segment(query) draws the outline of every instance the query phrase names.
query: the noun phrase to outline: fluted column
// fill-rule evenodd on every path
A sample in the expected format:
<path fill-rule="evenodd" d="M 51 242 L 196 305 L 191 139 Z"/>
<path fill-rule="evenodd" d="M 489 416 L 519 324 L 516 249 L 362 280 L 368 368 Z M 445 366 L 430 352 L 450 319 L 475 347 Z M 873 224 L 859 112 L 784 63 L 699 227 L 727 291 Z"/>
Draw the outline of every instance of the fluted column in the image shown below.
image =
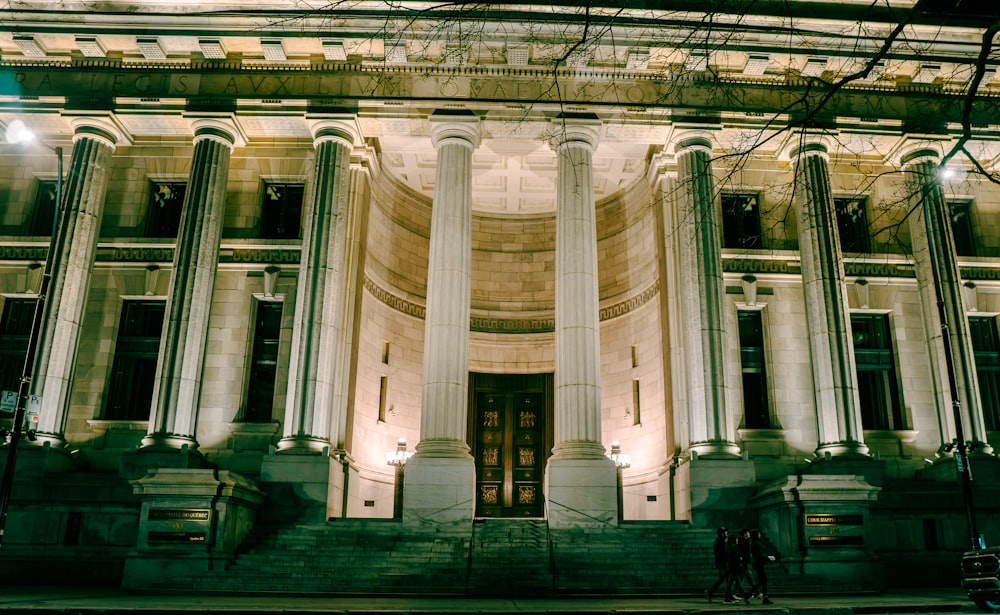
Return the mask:
<path fill-rule="evenodd" d="M 952 356 L 952 369 L 961 409 L 961 417 L 964 440 L 981 452 L 992 453 L 992 448 L 986 442 L 985 421 L 981 405 L 972 346 L 948 207 L 937 173 L 940 155 L 935 147 L 917 147 L 902 157 L 901 162 L 905 173 L 908 196 L 913 213 L 909 218 L 915 264 L 928 337 L 929 348 L 936 381 L 942 383 L 937 405 L 943 450 L 956 436 L 956 425 L 947 386 L 950 376 L 943 355 L 940 300 L 943 304 L 943 315 L 947 324 Z"/>
<path fill-rule="evenodd" d="M 315 166 L 303 218 L 302 259 L 297 288 L 283 436 L 277 447 L 279 451 L 305 452 L 329 449 L 334 401 L 335 378 L 339 371 L 336 364 L 342 335 L 341 326 L 344 304 L 343 290 L 347 274 L 345 270 L 348 210 L 350 195 L 350 155 L 358 136 L 352 123 L 345 121 L 326 121 L 314 125 Z"/>
<path fill-rule="evenodd" d="M 843 262 L 840 250 L 830 179 L 826 146 L 818 142 L 805 144 L 791 153 L 796 174 L 794 199 L 796 208 L 802 279 L 813 380 L 814 400 L 817 414 L 818 436 L 817 455 L 867 454 L 868 450 L 863 441 L 853 344 Z"/>
<path fill-rule="evenodd" d="M 213 120 L 197 120 L 195 124 L 194 151 L 173 263 L 173 272 L 166 307 L 165 325 L 160 344 L 149 430 L 142 443 L 143 450 L 197 448 L 196 432 L 202 373 L 218 260 L 231 152 L 237 140 L 235 130 L 225 122 Z"/>
<path fill-rule="evenodd" d="M 693 131 L 679 135 L 675 148 L 678 170 L 677 189 L 678 223 L 678 255 L 679 259 L 687 392 L 689 408 L 690 450 L 701 456 L 727 456 L 739 454 L 727 413 L 725 382 L 724 284 L 721 257 L 721 232 L 711 165 L 711 141 L 705 133 Z"/>
<path fill-rule="evenodd" d="M 606 454 L 601 439 L 598 267 L 592 157 L 599 138 L 599 124 L 568 124 L 558 127 L 551 144 L 557 155 L 555 270 L 555 416 L 553 457 L 602 458 Z"/>
<path fill-rule="evenodd" d="M 479 121 L 474 115 L 434 115 L 430 117 L 431 138 L 438 153 L 430 235 L 424 344 L 420 440 L 405 470 L 404 521 L 438 521 L 471 519 L 474 511 L 474 468 L 466 438 L 468 394 L 468 354 L 471 293 L 471 260 L 472 153 L 480 142 Z"/>
<path fill-rule="evenodd" d="M 93 118 L 81 119 L 75 122 L 74 142 L 68 174 L 63 186 L 59 217 L 59 225 L 52 264 L 53 276 L 48 289 L 42 331 L 35 363 L 34 393 L 42 398 L 37 442 L 59 447 L 66 445 L 64 435 L 77 348 L 92 273 L 113 152 L 121 136 L 110 123 Z"/>
<path fill-rule="evenodd" d="M 547 469 L 547 508 L 550 525 L 574 525 L 617 521 L 617 499 L 615 470 L 601 442 L 601 411 L 598 270 L 595 203 L 593 183 L 593 156 L 600 137 L 600 123 L 596 119 L 559 118 L 553 124 L 554 132 L 550 144 L 557 156 L 555 271 L 555 387 L 554 448 Z M 614 501 L 607 501 L 609 485 Z"/>

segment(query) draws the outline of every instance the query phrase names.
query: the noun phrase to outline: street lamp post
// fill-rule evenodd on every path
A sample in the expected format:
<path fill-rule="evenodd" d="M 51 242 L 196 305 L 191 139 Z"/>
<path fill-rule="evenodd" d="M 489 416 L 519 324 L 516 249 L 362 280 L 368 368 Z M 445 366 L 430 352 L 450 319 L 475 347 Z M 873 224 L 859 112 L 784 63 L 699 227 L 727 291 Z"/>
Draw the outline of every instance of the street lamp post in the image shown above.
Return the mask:
<path fill-rule="evenodd" d="M 616 467 L 616 489 L 618 516 L 619 521 L 623 520 L 623 480 L 622 473 L 623 469 L 629 468 L 631 463 L 631 455 L 623 454 L 621 450 L 621 446 L 619 441 L 613 441 L 611 445 L 611 453 L 608 455 Z"/>
<path fill-rule="evenodd" d="M 13 484 L 19 442 L 25 434 L 32 440 L 38 418 L 37 414 L 31 417 L 32 423 L 26 431 L 24 423 L 27 413 L 27 405 L 38 341 L 42 326 L 44 309 L 49 283 L 53 273 L 54 254 L 56 246 L 62 202 L 63 164 L 62 147 L 54 147 L 57 158 L 56 202 L 51 233 L 28 339 L 26 353 L 19 384 L 13 421 L 9 432 L 2 434 L 5 438 L 9 438 L 7 457 L 0 487 L 0 547 L 3 543 L 6 522 Z M 23 143 L 31 141 L 34 136 L 18 119 L 6 127 L 6 140 L 11 143 Z"/>
<path fill-rule="evenodd" d="M 386 463 L 395 468 L 395 472 L 393 508 L 393 519 L 402 519 L 403 495 L 405 465 L 407 461 L 414 453 L 407 450 L 407 443 L 404 438 L 400 438 L 397 443 L 397 448 L 393 451 L 386 452 Z"/>

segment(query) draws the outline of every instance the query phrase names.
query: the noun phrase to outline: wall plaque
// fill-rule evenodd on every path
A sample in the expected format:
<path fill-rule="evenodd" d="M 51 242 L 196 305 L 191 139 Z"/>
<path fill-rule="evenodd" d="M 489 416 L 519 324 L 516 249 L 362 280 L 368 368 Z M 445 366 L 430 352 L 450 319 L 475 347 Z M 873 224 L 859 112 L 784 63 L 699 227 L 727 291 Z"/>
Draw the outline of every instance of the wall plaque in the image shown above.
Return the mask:
<path fill-rule="evenodd" d="M 807 514 L 805 517 L 805 522 L 807 526 L 823 526 L 846 525 L 863 525 L 863 517 L 859 514 Z"/>
<path fill-rule="evenodd" d="M 210 509 L 150 509 L 148 512 L 148 520 L 153 521 L 162 521 L 166 520 L 173 521 L 208 521 L 210 518 Z"/>
<path fill-rule="evenodd" d="M 863 537 L 856 535 L 841 535 L 822 535 L 810 536 L 808 540 L 810 546 L 858 546 L 863 545 Z"/>
<path fill-rule="evenodd" d="M 148 533 L 148 542 L 182 543 L 203 542 L 206 540 L 206 532 L 166 531 L 152 531 Z"/>

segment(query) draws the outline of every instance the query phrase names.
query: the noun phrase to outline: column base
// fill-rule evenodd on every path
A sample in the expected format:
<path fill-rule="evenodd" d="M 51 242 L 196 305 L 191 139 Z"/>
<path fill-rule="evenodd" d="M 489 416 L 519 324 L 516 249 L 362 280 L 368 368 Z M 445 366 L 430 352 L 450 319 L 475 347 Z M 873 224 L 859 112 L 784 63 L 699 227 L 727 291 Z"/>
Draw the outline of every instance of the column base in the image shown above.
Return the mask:
<path fill-rule="evenodd" d="M 405 524 L 433 525 L 472 521 L 475 511 L 475 471 L 474 460 L 470 455 L 445 457 L 433 457 L 423 456 L 418 452 L 406 462 L 403 491 L 404 495 L 402 517 Z"/>
<path fill-rule="evenodd" d="M 119 476 L 128 479 L 139 478 L 158 468 L 193 469 L 210 468 L 211 464 L 196 450 L 192 450 L 187 447 L 176 448 L 153 446 L 149 447 L 142 447 L 134 451 L 127 452 L 122 454 L 119 466 Z"/>
<path fill-rule="evenodd" d="M 41 445 L 27 443 L 22 440 L 18 446 L 15 469 L 18 476 L 39 476 L 51 473 L 61 473 L 82 468 L 82 462 L 74 458 L 69 450 L 55 446 L 50 446 L 48 440 Z M 0 468 L 6 464 L 8 458 L 9 446 L 0 450 Z"/>
<path fill-rule="evenodd" d="M 268 505 L 261 515 L 266 515 L 265 520 L 271 522 L 310 524 L 323 524 L 332 516 L 340 516 L 340 505 L 343 500 L 343 471 L 339 461 L 325 454 L 279 454 L 268 454 L 262 460 L 260 477 L 262 489 L 268 494 Z"/>
<path fill-rule="evenodd" d="M 885 483 L 888 470 L 886 462 L 864 455 L 842 455 L 838 457 L 825 457 L 813 460 L 805 470 L 805 474 L 826 476 L 835 475 L 851 475 L 863 477 L 866 482 L 871 485 L 880 486 Z"/>
<path fill-rule="evenodd" d="M 618 525 L 618 501 L 616 469 L 613 462 L 605 457 L 582 459 L 570 459 L 553 457 L 548 460 L 545 477 L 546 514 L 550 528 L 567 528 Z"/>
<path fill-rule="evenodd" d="M 756 490 L 756 474 L 754 462 L 740 458 L 715 459 L 692 456 L 689 462 L 677 465 L 675 481 L 676 496 L 675 513 L 677 519 L 689 519 L 694 527 L 741 527 L 746 509 L 746 503 Z"/>

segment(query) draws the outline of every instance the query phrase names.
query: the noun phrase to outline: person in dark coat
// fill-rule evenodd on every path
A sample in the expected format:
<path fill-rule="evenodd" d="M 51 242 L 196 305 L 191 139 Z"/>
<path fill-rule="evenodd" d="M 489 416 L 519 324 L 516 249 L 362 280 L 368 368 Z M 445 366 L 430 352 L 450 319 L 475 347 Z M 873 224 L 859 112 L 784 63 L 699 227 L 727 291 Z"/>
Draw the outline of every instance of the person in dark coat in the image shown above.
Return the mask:
<path fill-rule="evenodd" d="M 739 531 L 738 539 L 743 563 L 743 571 L 740 579 L 743 586 L 749 588 L 756 585 L 755 580 L 751 572 L 751 544 L 750 529 L 744 528 Z"/>
<path fill-rule="evenodd" d="M 711 602 L 713 595 L 720 587 L 724 587 L 728 579 L 728 573 L 726 559 L 726 546 L 728 531 L 724 526 L 717 529 L 717 535 L 713 543 L 713 555 L 718 577 L 713 585 L 705 591 L 705 595 L 708 601 Z"/>
<path fill-rule="evenodd" d="M 727 572 L 727 580 L 725 596 L 725 604 L 739 604 L 737 596 L 742 596 L 745 604 L 749 604 L 749 595 L 744 591 L 741 580 L 745 572 L 746 563 L 743 558 L 739 541 L 737 536 L 729 536 L 727 539 L 726 550 Z"/>
<path fill-rule="evenodd" d="M 750 549 L 751 565 L 754 571 L 756 582 L 749 593 L 753 594 L 759 591 L 762 598 L 762 604 L 766 605 L 774 603 L 768 598 L 768 579 L 765 566 L 768 563 L 775 560 L 774 556 L 767 553 L 761 532 L 756 529 L 750 531 Z"/>

